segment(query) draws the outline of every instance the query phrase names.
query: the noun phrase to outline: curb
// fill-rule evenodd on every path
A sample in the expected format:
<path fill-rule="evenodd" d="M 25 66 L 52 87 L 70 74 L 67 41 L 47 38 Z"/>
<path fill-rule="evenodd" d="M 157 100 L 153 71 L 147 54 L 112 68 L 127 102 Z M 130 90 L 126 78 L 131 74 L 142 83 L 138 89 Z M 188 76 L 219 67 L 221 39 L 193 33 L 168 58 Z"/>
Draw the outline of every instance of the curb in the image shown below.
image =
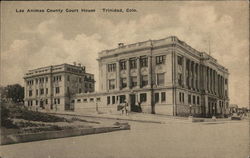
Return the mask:
<path fill-rule="evenodd" d="M 1 138 L 1 145 L 5 145 L 12 144 L 28 142 L 45 140 L 52 139 L 62 138 L 69 137 L 86 135 L 95 134 L 104 133 L 122 130 L 130 130 L 130 125 L 126 124 L 121 124 L 117 126 L 107 127 L 90 128 L 84 129 L 68 129 L 60 131 L 53 131 L 37 133 L 22 134 L 8 135 L 2 135 Z"/>

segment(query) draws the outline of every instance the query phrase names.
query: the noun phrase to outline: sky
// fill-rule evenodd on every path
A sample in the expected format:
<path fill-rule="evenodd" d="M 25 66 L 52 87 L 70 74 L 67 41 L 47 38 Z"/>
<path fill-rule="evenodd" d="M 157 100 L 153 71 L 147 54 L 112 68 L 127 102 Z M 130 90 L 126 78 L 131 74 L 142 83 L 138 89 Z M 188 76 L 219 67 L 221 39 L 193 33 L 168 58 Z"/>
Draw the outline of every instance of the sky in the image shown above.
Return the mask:
<path fill-rule="evenodd" d="M 23 77 L 28 70 L 40 67 L 64 63 L 68 63 L 72 64 L 75 61 L 86 66 L 87 72 L 94 73 L 97 83 L 96 87 L 98 87 L 98 64 L 96 60 L 98 54 L 101 50 L 116 48 L 118 43 L 130 44 L 151 39 L 155 40 L 174 35 L 197 50 L 208 52 L 210 38 L 210 47 L 211 55 L 218 60 L 219 63 L 229 69 L 229 91 L 230 103 L 237 104 L 241 107 L 248 106 L 249 102 L 249 12 L 249 5 L 247 1 L 188 1 L 184 2 L 176 1 L 142 1 L 133 2 L 111 1 L 103 2 L 99 1 L 93 2 L 71 2 L 9 2 L 3 1 L 1 4 L 1 64 L 0 84 L 4 85 L 17 83 L 24 84 Z M 55 12 L 51 13 L 46 12 L 42 13 L 26 13 L 27 9 L 64 9 L 62 13 Z M 77 12 L 73 13 L 65 12 L 65 9 L 82 9 L 96 9 L 95 13 Z M 102 11 L 103 8 L 118 9 L 123 9 L 124 13 L 107 13 Z M 126 8 L 135 9 L 138 12 L 126 12 Z M 24 13 L 16 12 L 23 9 Z"/>

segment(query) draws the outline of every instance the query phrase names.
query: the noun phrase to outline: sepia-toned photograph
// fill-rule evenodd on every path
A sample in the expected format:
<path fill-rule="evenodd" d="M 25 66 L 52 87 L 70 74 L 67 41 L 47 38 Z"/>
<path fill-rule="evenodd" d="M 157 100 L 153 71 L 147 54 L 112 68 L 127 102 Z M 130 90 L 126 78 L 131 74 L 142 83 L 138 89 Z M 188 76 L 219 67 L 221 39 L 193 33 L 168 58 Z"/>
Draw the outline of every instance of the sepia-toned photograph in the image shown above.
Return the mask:
<path fill-rule="evenodd" d="M 250 158 L 250 149 L 249 66 L 249 1 L 60 1 L 1 1 L 1 10 L 0 93 L 1 117 L 0 136 L 1 134 L 0 158 Z"/>

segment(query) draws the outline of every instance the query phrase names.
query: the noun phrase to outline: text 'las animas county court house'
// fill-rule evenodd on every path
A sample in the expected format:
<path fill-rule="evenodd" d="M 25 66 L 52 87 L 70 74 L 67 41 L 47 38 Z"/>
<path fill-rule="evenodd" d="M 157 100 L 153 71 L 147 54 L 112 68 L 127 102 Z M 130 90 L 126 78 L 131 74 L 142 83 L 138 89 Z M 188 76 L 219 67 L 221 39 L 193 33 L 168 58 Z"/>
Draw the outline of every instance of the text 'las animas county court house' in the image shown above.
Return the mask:
<path fill-rule="evenodd" d="M 175 36 L 171 36 L 160 40 L 152 40 L 126 45 L 120 43 L 118 48 L 103 51 L 99 53 L 98 61 L 99 67 L 99 92 L 89 93 L 75 93 L 70 99 L 70 107 L 76 111 L 85 111 L 94 112 L 98 105 L 98 110 L 109 111 L 117 111 L 117 105 L 126 101 L 130 104 L 129 109 L 133 112 L 139 101 L 143 112 L 163 114 L 179 116 L 187 116 L 191 114 L 198 116 L 209 117 L 213 115 L 222 116 L 228 113 L 229 98 L 228 97 L 228 70 L 219 64 L 216 59 L 204 52 L 200 52 L 192 48 L 184 42 L 180 40 Z M 28 78 L 25 79 L 27 84 Z"/>

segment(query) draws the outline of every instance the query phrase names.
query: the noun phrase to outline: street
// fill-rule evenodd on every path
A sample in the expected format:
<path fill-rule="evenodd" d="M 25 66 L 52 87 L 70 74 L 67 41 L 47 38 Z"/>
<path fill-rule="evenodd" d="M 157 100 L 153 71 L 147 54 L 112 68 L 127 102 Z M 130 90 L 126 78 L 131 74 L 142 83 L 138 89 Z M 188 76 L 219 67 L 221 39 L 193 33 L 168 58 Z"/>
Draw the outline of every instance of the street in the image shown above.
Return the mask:
<path fill-rule="evenodd" d="M 175 120 L 171 120 L 165 124 L 131 122 L 129 122 L 131 130 L 120 131 L 108 133 L 56 139 L 10 145 L 1 146 L 1 157 L 4 158 L 100 158 L 151 158 L 155 157 L 174 158 L 246 158 L 249 154 L 249 121 L 235 121 L 207 123 L 176 122 Z"/>

